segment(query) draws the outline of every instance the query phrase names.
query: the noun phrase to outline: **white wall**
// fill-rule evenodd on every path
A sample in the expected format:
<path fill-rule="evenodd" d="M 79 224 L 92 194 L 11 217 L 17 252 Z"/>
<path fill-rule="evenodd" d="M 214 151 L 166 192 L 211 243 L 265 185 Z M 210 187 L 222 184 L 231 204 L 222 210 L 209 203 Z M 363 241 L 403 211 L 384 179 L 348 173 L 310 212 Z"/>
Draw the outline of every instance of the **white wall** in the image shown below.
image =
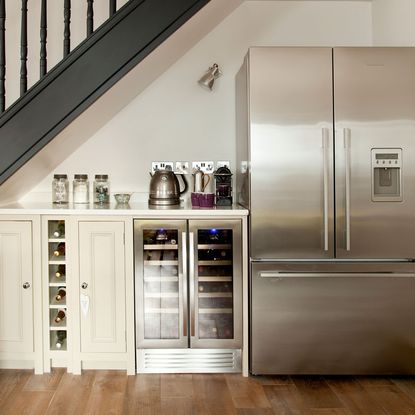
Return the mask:
<path fill-rule="evenodd" d="M 373 41 L 375 46 L 415 46 L 415 25 L 414 21 L 415 13 L 415 0 L 373 0 L 372 11 L 373 9 Z"/>
<path fill-rule="evenodd" d="M 109 173 L 113 190 L 125 190 L 137 192 L 148 192 L 150 160 L 230 160 L 233 167 L 235 162 L 235 131 L 234 78 L 249 47 L 267 45 L 351 46 L 372 44 L 371 3 L 366 1 L 247 1 L 237 9 L 92 137 L 28 194 L 23 199 L 28 200 L 35 197 L 37 192 L 49 192 L 53 173 L 87 173 L 91 177 L 97 173 Z M 210 93 L 200 88 L 196 81 L 213 62 L 219 63 L 224 75 L 218 80 L 216 90 Z"/>

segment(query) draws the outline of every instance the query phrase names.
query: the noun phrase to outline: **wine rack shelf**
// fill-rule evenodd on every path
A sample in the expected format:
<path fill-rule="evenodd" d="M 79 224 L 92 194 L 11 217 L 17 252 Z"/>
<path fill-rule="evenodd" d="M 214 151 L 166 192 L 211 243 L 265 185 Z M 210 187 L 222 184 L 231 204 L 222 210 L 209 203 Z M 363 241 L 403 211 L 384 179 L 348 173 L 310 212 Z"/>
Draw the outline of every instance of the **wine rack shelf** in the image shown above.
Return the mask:
<path fill-rule="evenodd" d="M 66 236 L 66 220 L 48 220 L 47 228 L 48 230 L 48 278 L 49 304 L 49 338 L 51 351 L 60 353 L 67 351 L 67 315 L 68 311 L 66 297 L 66 289 L 67 285 L 66 274 L 66 255 L 67 243 Z M 55 320 L 60 317 L 60 322 Z"/>

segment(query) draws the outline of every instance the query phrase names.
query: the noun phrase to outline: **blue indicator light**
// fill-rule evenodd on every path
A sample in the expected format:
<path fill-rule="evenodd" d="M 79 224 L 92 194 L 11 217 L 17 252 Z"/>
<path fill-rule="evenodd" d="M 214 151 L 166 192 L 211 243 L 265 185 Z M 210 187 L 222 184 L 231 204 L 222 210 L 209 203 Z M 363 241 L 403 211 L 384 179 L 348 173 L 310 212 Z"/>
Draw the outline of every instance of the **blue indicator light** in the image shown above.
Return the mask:
<path fill-rule="evenodd" d="M 210 229 L 210 233 L 214 234 L 218 232 L 217 229 Z"/>

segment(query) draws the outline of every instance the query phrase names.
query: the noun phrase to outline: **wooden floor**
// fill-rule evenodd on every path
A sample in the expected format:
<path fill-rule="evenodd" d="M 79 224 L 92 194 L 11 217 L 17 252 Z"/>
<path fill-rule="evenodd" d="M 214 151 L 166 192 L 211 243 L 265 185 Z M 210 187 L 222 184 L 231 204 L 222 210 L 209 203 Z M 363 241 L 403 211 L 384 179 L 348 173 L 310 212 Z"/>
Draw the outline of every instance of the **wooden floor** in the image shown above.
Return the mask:
<path fill-rule="evenodd" d="M 136 415 L 153 414 L 181 415 L 194 414 L 225 415 L 229 414 L 246 415 L 415 415 L 415 377 L 396 378 L 310 377 L 274 377 L 244 378 L 239 375 L 140 375 L 127 377 L 124 372 L 112 371 L 85 371 L 82 376 L 75 376 L 56 369 L 49 375 L 35 375 L 30 371 L 0 370 L 0 415 L 17 415 L 24 414 L 33 415 L 132 414 Z"/>

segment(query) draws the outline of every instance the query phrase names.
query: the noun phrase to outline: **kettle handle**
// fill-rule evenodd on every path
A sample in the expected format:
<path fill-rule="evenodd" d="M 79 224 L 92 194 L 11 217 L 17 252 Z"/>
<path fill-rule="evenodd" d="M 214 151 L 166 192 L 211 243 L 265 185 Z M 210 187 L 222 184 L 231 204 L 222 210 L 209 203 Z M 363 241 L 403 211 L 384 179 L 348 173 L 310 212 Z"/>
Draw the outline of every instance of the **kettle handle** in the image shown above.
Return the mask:
<path fill-rule="evenodd" d="M 184 175 L 185 174 L 175 174 L 180 177 L 181 177 L 182 180 L 184 185 L 184 189 L 181 191 L 180 191 L 179 195 L 181 195 L 187 191 L 188 189 L 188 183 Z"/>

